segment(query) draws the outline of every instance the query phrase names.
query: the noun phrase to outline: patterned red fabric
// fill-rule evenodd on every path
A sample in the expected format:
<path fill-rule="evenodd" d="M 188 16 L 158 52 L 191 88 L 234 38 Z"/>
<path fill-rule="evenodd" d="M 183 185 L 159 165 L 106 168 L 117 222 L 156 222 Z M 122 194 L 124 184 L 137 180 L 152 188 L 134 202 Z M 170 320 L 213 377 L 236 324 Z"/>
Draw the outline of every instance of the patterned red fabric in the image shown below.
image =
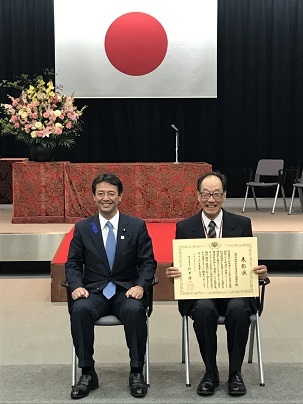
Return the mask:
<path fill-rule="evenodd" d="M 91 188 L 92 180 L 101 173 L 110 172 L 114 173 L 120 177 L 124 186 L 124 191 L 120 209 L 124 213 L 140 217 L 149 222 L 175 222 L 194 213 L 199 209 L 196 196 L 196 183 L 199 176 L 213 168 L 208 163 L 182 163 L 178 164 L 166 163 L 81 163 L 55 162 L 47 163 L 26 162 L 13 164 L 13 192 L 14 196 L 13 223 L 74 223 L 97 212 Z"/>
<path fill-rule="evenodd" d="M 63 223 L 65 218 L 64 211 L 64 166 L 67 162 L 53 162 L 47 163 L 29 162 L 13 163 L 13 223 Z"/>
<path fill-rule="evenodd" d="M 196 185 L 198 177 L 204 173 L 211 171 L 211 165 L 204 163 L 182 163 L 178 164 L 166 163 L 121 163 L 117 164 L 101 163 L 92 163 L 82 164 L 66 164 L 65 169 L 65 214 L 67 222 L 72 223 L 79 219 L 96 213 L 96 206 L 94 202 L 91 187 L 92 180 L 99 174 L 111 172 L 116 174 L 122 181 L 124 188 L 123 197 L 119 209 L 124 213 L 140 217 L 149 221 L 176 221 L 193 214 L 197 211 L 198 207 L 196 193 Z"/>
<path fill-rule="evenodd" d="M 0 161 L 0 204 L 12 204 L 13 202 L 13 198 L 12 177 L 12 164 L 15 162 L 19 162 L 24 161 L 29 159 L 27 158 L 1 158 Z"/>

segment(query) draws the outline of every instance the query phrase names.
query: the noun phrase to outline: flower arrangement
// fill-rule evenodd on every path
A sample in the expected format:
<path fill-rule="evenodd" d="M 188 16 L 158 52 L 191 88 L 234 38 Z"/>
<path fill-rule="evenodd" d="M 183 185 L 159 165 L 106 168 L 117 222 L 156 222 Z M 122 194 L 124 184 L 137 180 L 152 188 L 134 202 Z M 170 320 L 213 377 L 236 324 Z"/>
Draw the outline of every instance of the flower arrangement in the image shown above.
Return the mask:
<path fill-rule="evenodd" d="M 7 95 L 12 102 L 8 104 L 1 104 L 0 109 L 4 116 L 0 121 L 0 129 L 2 135 L 12 135 L 17 139 L 31 145 L 40 145 L 52 148 L 56 146 L 63 146 L 70 149 L 75 143 L 74 137 L 79 136 L 82 129 L 80 119 L 86 106 L 79 110 L 74 104 L 74 96 L 61 95 L 54 85 L 53 77 L 54 73 L 51 71 L 45 71 L 43 75 L 38 75 L 31 78 L 25 74 L 20 75 L 15 81 L 11 81 L 4 80 L 0 83 L 0 87 L 7 87 L 19 90 L 19 96 L 15 98 L 11 95 Z"/>

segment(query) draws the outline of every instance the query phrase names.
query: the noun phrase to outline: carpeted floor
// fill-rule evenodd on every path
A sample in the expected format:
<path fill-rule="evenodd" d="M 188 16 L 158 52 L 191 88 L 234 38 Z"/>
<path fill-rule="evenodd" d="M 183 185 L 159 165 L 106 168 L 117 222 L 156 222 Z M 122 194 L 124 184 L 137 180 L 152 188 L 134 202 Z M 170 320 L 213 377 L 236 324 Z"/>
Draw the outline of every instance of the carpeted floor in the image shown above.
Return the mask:
<path fill-rule="evenodd" d="M 151 384 L 147 396 L 143 399 L 138 399 L 130 396 L 127 384 L 128 370 L 123 364 L 114 364 L 110 366 L 97 367 L 100 384 L 100 388 L 90 393 L 88 397 L 78 401 L 84 404 L 93 403 L 136 403 L 140 402 L 149 403 L 199 403 L 203 402 L 212 403 L 229 404 L 262 403 L 283 404 L 287 403 L 298 404 L 303 403 L 302 374 L 303 367 L 301 363 L 265 363 L 265 387 L 259 386 L 258 371 L 257 363 L 243 365 L 243 375 L 248 391 L 246 395 L 241 397 L 230 397 L 227 393 L 226 387 L 227 371 L 226 365 L 219 366 L 221 383 L 214 396 L 205 398 L 197 395 L 196 388 L 201 376 L 200 364 L 195 363 L 191 365 L 191 387 L 185 387 L 184 370 L 184 364 L 165 364 L 151 364 L 150 380 Z M 33 365 L 29 366 L 23 365 L 13 366 L 9 365 L 0 367 L 1 375 L 1 386 L 0 403 L 7 404 L 58 404 L 71 403 L 70 392 L 70 366 L 64 365 Z"/>

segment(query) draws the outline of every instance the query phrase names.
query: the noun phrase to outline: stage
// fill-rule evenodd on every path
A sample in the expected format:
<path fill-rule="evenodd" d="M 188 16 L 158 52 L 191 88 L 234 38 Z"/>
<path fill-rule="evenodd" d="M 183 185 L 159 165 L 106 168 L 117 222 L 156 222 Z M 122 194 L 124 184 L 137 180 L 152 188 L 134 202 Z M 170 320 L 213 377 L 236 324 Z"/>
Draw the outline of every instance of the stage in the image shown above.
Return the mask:
<path fill-rule="evenodd" d="M 71 231 L 74 225 L 65 223 L 31 224 L 12 224 L 13 205 L 0 205 L 0 262 L 11 262 L 13 272 L 13 262 L 23 261 L 28 262 L 52 262 L 52 301 L 64 301 L 65 297 L 64 293 L 59 284 L 64 277 L 64 265 L 66 254 L 66 250 L 56 253 L 65 235 Z M 299 199 L 295 199 L 293 211 L 291 215 L 283 209 L 282 200 L 278 200 L 275 213 L 271 215 L 272 198 L 259 199 L 259 211 L 255 210 L 252 198 L 248 201 L 245 213 L 242 213 L 243 199 L 227 199 L 224 205 L 225 209 L 237 214 L 248 216 L 252 219 L 253 233 L 258 239 L 258 251 L 260 261 L 303 261 L 303 214 L 300 207 Z M 174 236 L 175 228 L 175 223 L 147 223 L 148 229 L 153 240 L 155 257 L 158 262 L 157 274 L 160 281 L 155 290 L 155 300 L 173 300 L 172 284 L 165 279 L 165 269 L 172 261 L 172 245 L 171 241 Z M 288 198 L 288 207 L 290 202 Z"/>
<path fill-rule="evenodd" d="M 295 198 L 292 214 L 290 216 L 283 208 L 283 204 L 281 198 L 278 199 L 275 214 L 270 214 L 273 201 L 271 198 L 262 199 L 258 199 L 260 209 L 257 212 L 254 207 L 253 199 L 248 199 L 245 213 L 242 213 L 243 198 L 227 198 L 223 208 L 234 213 L 250 217 L 252 221 L 254 235 L 260 237 L 259 250 L 260 259 L 274 259 L 278 260 L 287 259 L 303 259 L 303 244 L 299 242 L 303 236 L 303 212 L 301 211 L 299 199 Z M 13 210 L 13 205 L 7 204 L 0 204 L 0 262 L 7 261 L 51 261 L 65 233 L 67 233 L 75 226 L 71 223 L 19 224 L 12 224 Z M 290 198 L 287 198 L 288 208 L 290 203 Z M 42 239 L 45 243 L 41 243 Z M 161 223 L 154 223 L 158 225 Z"/>

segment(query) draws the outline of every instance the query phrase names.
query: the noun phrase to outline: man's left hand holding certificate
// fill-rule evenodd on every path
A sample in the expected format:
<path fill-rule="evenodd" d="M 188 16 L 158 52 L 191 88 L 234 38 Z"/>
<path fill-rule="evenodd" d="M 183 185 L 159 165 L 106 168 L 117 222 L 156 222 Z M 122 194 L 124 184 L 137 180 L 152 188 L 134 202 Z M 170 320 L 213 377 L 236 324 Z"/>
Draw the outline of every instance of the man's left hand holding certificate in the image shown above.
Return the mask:
<path fill-rule="evenodd" d="M 258 265 L 257 237 L 241 237 L 239 238 L 198 239 L 179 239 L 173 240 L 173 252 L 174 266 L 180 269 L 182 275 L 174 280 L 174 285 L 175 299 L 231 298 L 240 297 L 253 297 L 259 295 L 259 287 L 258 276 L 252 269 Z"/>

